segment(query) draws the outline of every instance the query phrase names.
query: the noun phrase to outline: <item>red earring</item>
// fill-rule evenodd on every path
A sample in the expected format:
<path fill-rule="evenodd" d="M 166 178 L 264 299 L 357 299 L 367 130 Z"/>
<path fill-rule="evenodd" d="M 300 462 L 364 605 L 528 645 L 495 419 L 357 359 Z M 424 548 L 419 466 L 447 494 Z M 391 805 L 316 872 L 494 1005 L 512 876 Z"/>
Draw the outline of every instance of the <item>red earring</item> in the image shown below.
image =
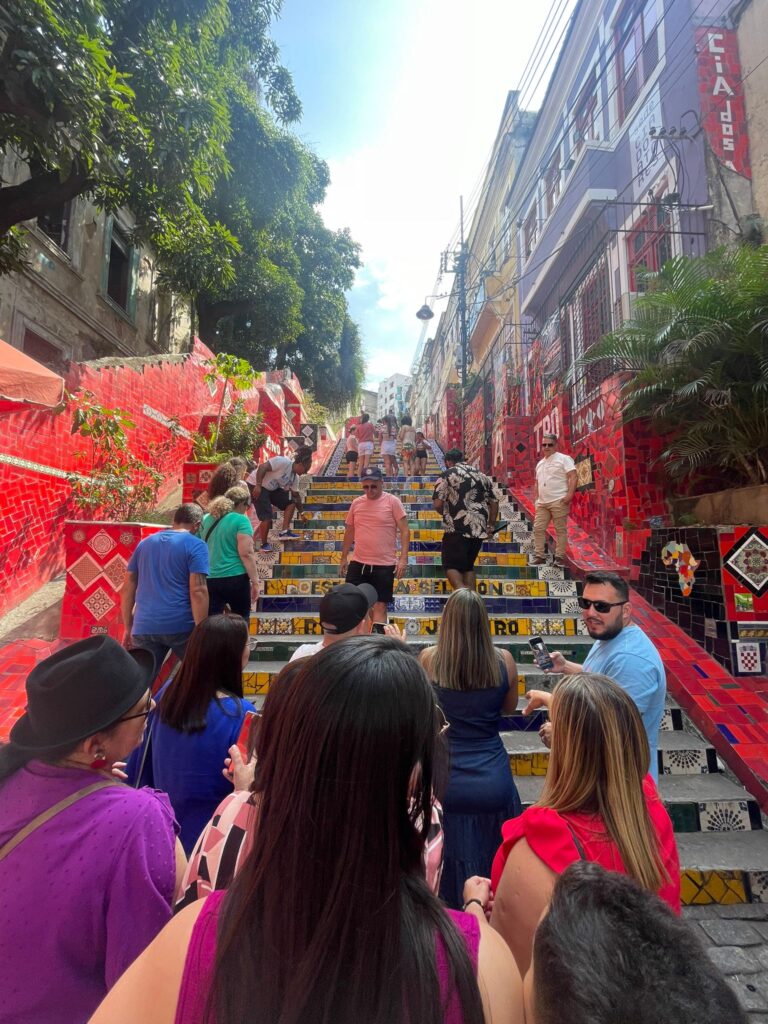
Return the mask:
<path fill-rule="evenodd" d="M 100 770 L 104 769 L 107 765 L 107 759 L 103 753 L 94 758 L 90 764 L 90 770 Z"/>

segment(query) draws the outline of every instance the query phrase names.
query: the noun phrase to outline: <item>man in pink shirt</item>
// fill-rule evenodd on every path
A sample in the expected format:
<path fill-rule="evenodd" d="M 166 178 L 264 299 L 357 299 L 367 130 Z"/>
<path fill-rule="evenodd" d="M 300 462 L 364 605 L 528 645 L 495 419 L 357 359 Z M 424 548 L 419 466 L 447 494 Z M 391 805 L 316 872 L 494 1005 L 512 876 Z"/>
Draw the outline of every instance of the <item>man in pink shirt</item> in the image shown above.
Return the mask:
<path fill-rule="evenodd" d="M 363 582 L 368 583 L 376 590 L 378 599 L 372 610 L 374 624 L 387 622 L 387 605 L 392 601 L 394 579 L 402 577 L 407 569 L 410 534 L 406 512 L 400 500 L 394 495 L 384 492 L 381 469 L 367 466 L 361 473 L 363 495 L 353 500 L 346 518 L 346 526 L 341 554 L 340 573 L 348 582 L 357 585 Z M 397 543 L 398 533 L 400 538 L 400 550 L 398 558 Z"/>

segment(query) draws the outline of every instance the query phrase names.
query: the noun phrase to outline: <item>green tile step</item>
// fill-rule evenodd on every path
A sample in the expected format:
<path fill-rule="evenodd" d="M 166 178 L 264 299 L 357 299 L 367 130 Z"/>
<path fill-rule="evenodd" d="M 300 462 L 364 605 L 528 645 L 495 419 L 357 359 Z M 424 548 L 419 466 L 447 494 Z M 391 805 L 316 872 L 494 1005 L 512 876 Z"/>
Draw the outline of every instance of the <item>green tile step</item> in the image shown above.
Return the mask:
<path fill-rule="evenodd" d="M 659 779 L 659 792 L 671 816 L 676 833 L 686 833 L 702 831 L 714 832 L 754 830 L 763 828 L 758 804 L 743 787 L 731 781 L 720 772 L 695 776 L 662 775 Z M 544 783 L 544 776 L 529 776 L 516 778 L 516 785 L 524 807 L 529 806 L 540 798 Z"/>

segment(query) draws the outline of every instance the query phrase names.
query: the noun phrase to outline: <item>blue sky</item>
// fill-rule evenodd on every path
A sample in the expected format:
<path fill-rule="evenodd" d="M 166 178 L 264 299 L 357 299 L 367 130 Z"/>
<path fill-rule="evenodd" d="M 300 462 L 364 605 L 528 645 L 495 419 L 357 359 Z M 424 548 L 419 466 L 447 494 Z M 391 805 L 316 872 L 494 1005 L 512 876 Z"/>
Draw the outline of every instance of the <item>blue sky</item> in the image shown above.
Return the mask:
<path fill-rule="evenodd" d="M 367 385 L 375 387 L 379 380 L 395 372 L 408 373 L 422 327 L 414 314 L 435 285 L 441 251 L 455 240 L 460 194 L 469 200 L 477 189 L 494 139 L 508 90 L 515 88 L 549 11 L 572 6 L 572 0 L 547 0 L 541 5 L 503 0 L 284 0 L 283 12 L 271 31 L 293 76 L 304 107 L 304 118 L 295 130 L 330 166 L 332 182 L 322 212 L 331 228 L 348 227 L 363 247 L 363 264 L 349 297 L 351 313 L 361 327 L 367 364 Z M 529 92 L 529 108 L 540 100 L 543 83 Z M 444 278 L 440 290 L 449 290 L 452 279 Z"/>

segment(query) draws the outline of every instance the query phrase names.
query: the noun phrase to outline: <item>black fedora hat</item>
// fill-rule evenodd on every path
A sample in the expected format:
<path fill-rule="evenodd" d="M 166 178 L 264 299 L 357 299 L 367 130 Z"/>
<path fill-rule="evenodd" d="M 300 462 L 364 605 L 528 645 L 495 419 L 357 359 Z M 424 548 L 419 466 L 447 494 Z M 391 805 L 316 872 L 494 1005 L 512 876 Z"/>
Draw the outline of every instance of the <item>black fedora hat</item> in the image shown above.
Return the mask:
<path fill-rule="evenodd" d="M 67 646 L 41 662 L 31 671 L 26 680 L 27 706 L 24 715 L 14 724 L 9 737 L 13 744 L 25 750 L 44 750 L 74 744 L 112 725 L 137 703 L 150 686 L 154 673 L 154 658 L 150 652 L 139 649 L 129 652 L 110 636 L 96 636 Z"/>

